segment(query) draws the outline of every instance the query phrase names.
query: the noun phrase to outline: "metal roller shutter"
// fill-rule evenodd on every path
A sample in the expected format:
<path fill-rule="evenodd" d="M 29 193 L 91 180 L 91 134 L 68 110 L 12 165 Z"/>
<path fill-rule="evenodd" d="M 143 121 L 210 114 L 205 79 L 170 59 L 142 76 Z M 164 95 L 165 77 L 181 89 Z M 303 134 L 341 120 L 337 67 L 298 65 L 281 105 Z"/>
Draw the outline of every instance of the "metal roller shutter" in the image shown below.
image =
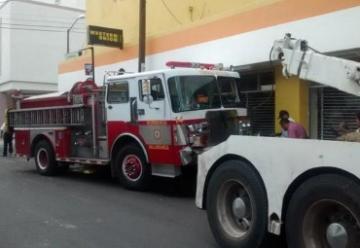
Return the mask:
<path fill-rule="evenodd" d="M 355 117 L 355 113 L 360 112 L 360 97 L 359 97 L 345 93 L 333 88 L 326 87 L 321 89 L 320 88 L 319 101 L 319 135 L 321 139 L 330 140 L 335 140 L 339 136 L 338 129 L 341 123 L 345 123 L 349 130 L 356 130 L 357 126 Z"/>
<path fill-rule="evenodd" d="M 248 112 L 248 116 L 250 119 L 252 127 L 251 131 L 253 135 L 270 136 L 274 136 L 275 124 L 274 126 L 275 107 L 274 86 L 275 84 L 274 73 L 271 69 L 270 71 L 266 71 L 256 72 L 245 74 L 241 74 L 239 87 L 241 96 L 245 106 Z"/>
<path fill-rule="evenodd" d="M 247 93 L 243 94 L 243 98 L 246 103 L 246 107 L 248 111 L 248 115 L 251 121 L 252 128 L 252 132 L 254 135 L 269 136 L 274 136 L 274 132 L 275 128 L 274 124 L 275 108 L 275 100 L 273 90 L 268 92 L 255 92 Z"/>

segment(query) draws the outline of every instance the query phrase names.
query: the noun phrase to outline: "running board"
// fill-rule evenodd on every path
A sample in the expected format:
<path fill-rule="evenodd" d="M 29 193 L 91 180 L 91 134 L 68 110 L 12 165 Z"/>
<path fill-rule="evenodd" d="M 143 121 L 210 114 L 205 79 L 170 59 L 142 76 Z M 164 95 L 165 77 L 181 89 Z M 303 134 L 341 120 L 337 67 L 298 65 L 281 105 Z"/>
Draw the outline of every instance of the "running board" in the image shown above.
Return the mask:
<path fill-rule="evenodd" d="M 98 159 L 80 158 L 57 158 L 56 161 L 61 162 L 75 163 L 82 164 L 102 165 L 108 165 L 110 161 L 108 160 L 102 159 Z"/>

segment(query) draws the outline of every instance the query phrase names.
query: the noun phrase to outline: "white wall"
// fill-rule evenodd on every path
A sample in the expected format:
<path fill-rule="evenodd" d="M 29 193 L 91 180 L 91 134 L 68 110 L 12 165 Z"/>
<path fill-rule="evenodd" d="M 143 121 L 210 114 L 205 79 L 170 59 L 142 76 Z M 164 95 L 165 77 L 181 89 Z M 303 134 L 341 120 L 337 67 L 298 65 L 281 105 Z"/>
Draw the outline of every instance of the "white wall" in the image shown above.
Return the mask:
<path fill-rule="evenodd" d="M 171 60 L 180 60 L 213 63 L 224 63 L 225 66 L 234 65 L 244 65 L 268 61 L 271 47 L 275 39 L 283 38 L 284 34 L 290 32 L 293 36 L 298 38 L 307 39 L 312 47 L 324 52 L 339 51 L 356 48 L 360 48 L 360 33 L 355 31 L 359 29 L 360 17 L 360 7 L 356 7 L 314 17 L 287 23 L 229 37 L 182 48 L 152 55 L 147 57 L 147 70 L 160 69 L 165 67 L 165 62 Z M 96 69 L 96 81 L 101 85 L 104 70 L 118 69 L 122 67 L 129 71 L 133 71 L 137 70 L 137 64 L 135 59 L 97 68 Z M 64 73 L 59 76 L 59 91 L 68 90 L 74 82 L 85 78 L 83 71 Z"/>
<path fill-rule="evenodd" d="M 34 3 L 23 1 L 10 1 L 4 8 L 7 12 L 3 17 L 3 25 L 12 29 L 2 29 L 2 32 L 6 30 L 9 42 L 3 44 L 1 50 L 8 52 L 10 54 L 1 54 L 4 71 L 10 72 L 0 79 L 0 91 L 8 90 L 12 88 L 18 89 L 29 90 L 33 89 L 35 92 L 52 90 L 56 90 L 58 77 L 58 66 L 59 62 L 64 60 L 66 52 L 66 30 L 71 24 L 76 17 L 84 12 L 73 9 Z M 84 46 L 86 39 L 86 30 L 85 23 L 82 19 L 74 28 L 70 35 L 71 45 L 72 49 L 78 49 Z"/>
<path fill-rule="evenodd" d="M 7 19 L 5 17 L 10 15 L 10 7 L 8 6 L 3 6 L 5 7 L 0 9 L 0 21 L 1 19 L 0 33 L 0 82 L 8 81 L 10 78 L 10 68 L 9 64 L 11 63 L 10 53 L 10 49 L 8 49 L 10 46 L 10 31 L 11 30 L 2 28 L 5 25 L 2 23 L 6 23 Z"/>
<path fill-rule="evenodd" d="M 74 8 L 78 8 L 84 10 L 85 10 L 85 4 L 86 0 L 31 0 L 34 1 L 50 4 L 56 4 L 62 6 L 70 7 Z"/>

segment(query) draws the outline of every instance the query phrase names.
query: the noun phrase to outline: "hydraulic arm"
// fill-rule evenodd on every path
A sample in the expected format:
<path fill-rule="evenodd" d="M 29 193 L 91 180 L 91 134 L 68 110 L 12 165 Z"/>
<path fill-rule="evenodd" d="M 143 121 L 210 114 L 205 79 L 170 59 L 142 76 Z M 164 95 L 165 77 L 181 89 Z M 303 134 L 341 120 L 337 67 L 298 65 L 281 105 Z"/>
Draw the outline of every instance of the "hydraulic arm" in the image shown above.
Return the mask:
<path fill-rule="evenodd" d="M 271 60 L 281 60 L 283 68 L 283 74 L 285 77 L 296 76 L 304 80 L 311 81 L 336 88 L 344 92 L 360 96 L 360 63 L 353 61 L 325 55 L 312 49 L 305 40 L 293 39 L 290 34 L 287 34 L 284 39 L 278 40 L 275 41 L 270 55 Z"/>

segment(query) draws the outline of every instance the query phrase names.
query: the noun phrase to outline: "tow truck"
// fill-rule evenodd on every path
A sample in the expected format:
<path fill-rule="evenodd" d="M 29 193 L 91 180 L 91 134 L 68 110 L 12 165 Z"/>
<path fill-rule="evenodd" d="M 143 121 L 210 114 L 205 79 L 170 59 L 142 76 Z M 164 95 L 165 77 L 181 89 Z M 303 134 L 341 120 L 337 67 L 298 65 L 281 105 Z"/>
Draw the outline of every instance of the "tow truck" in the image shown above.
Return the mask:
<path fill-rule="evenodd" d="M 206 209 L 209 223 L 214 236 L 221 247 L 242 248 L 259 248 L 267 233 L 279 235 L 284 234 L 288 248 L 356 248 L 360 246 L 360 144 L 341 141 L 332 141 L 267 137 L 257 137 L 232 135 L 225 141 L 211 148 L 200 155 L 198 161 L 196 204 L 199 208 Z M 283 39 L 275 41 L 271 53 L 271 59 L 281 61 L 284 77 L 296 76 L 302 79 L 333 87 L 348 93 L 360 96 L 360 63 L 323 54 L 311 48 L 305 40 L 294 39 L 287 35 Z"/>

